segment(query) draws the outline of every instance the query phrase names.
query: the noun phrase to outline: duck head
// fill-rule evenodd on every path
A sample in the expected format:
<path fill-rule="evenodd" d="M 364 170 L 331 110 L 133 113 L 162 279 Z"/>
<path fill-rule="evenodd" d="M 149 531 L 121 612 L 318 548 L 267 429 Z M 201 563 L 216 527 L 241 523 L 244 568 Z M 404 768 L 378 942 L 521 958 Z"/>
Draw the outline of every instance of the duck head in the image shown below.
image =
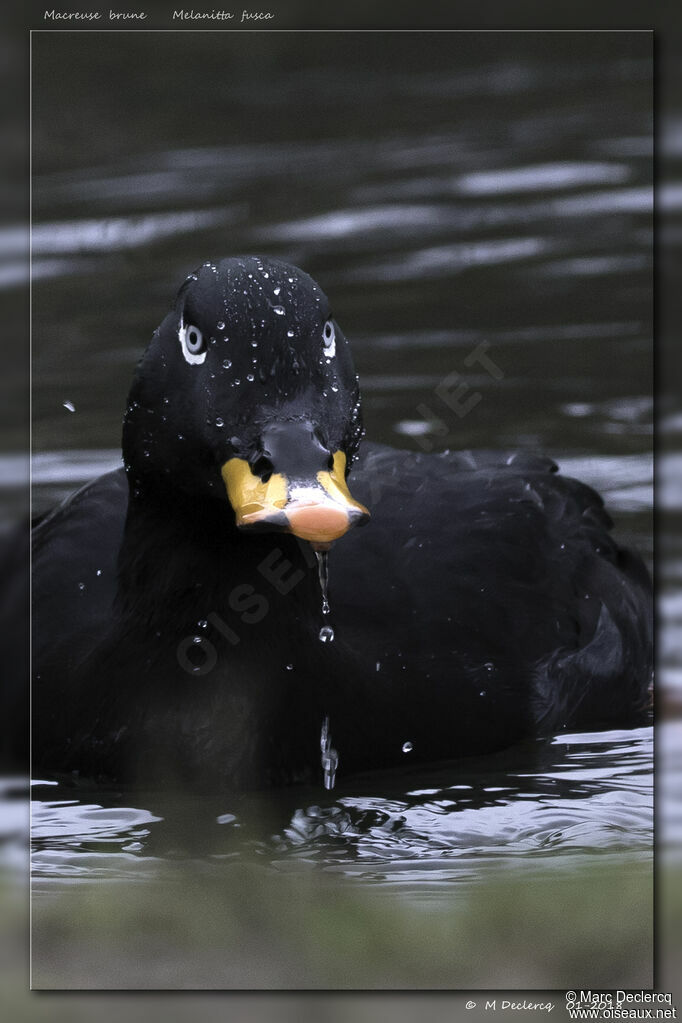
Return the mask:
<path fill-rule="evenodd" d="M 310 276 L 293 266 L 269 258 L 245 257 L 204 264 L 187 278 L 139 364 L 124 419 L 123 454 L 132 494 L 145 498 L 152 492 L 166 502 L 181 496 L 197 505 L 203 500 L 223 502 L 240 531 L 287 531 L 322 549 L 368 517 L 368 510 L 352 498 L 345 481 L 363 434 L 358 383 L 347 341 L 331 313 L 327 297 Z"/>

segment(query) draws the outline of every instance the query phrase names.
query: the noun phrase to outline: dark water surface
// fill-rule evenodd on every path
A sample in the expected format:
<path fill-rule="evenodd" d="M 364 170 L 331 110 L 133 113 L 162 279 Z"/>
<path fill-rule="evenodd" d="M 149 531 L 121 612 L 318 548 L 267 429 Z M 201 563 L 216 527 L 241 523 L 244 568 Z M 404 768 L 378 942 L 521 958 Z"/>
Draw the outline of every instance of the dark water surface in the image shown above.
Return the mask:
<path fill-rule="evenodd" d="M 253 251 L 296 262 L 320 281 L 353 348 L 361 382 L 368 438 L 416 450 L 489 447 L 544 451 L 604 493 L 621 535 L 652 557 L 652 276 L 651 38 L 644 34 L 287 33 L 287 35 L 63 34 L 34 36 L 33 335 L 34 357 L 34 510 L 40 512 L 118 460 L 120 422 L 133 366 L 185 274 L 206 259 Z M 236 863 L 253 863 L 297 888 L 316 876 L 340 876 L 352 891 L 382 893 L 422 916 L 447 912 L 501 871 L 517 877 L 576 878 L 596 864 L 629 879 L 624 903 L 643 973 L 650 967 L 650 905 L 636 900 L 649 886 L 652 854 L 652 730 L 646 729 L 559 736 L 490 758 L 394 775 L 340 781 L 336 791 L 294 789 L 221 801 L 184 793 L 110 790 L 35 783 L 33 821 L 35 899 L 42 908 L 70 892 L 131 883 L 148 892 L 179 862 L 221 885 Z M 480 396 L 467 414 L 459 417 L 438 397 L 437 386 L 456 373 Z M 355 964 L 344 983 L 308 962 L 309 983 L 374 984 Z M 50 956 L 38 942 L 37 985 L 55 983 Z M 609 981 L 623 987 L 617 950 L 625 939 L 613 930 Z M 63 986 L 84 981 L 77 965 L 61 963 Z M 483 340 L 496 370 L 469 358 Z M 177 965 L 160 987 L 191 984 Z M 675 579 L 667 597 L 673 617 L 682 618 Z M 450 974 L 453 984 L 481 978 L 473 968 Z M 111 986 L 123 986 L 136 973 L 129 963 Z M 261 982 L 287 986 L 275 970 Z M 2 462 L 6 475 L 14 471 L 11 449 Z M 446 964 L 435 986 L 448 985 Z"/>
<path fill-rule="evenodd" d="M 49 893 L 55 885 L 106 878 L 142 879 L 162 869 L 165 859 L 198 857 L 218 870 L 224 857 L 263 855 L 279 872 L 317 865 L 360 882 L 374 882 L 415 902 L 456 890 L 453 884 L 484 882 L 491 867 L 541 870 L 546 862 L 559 854 L 580 858 L 593 854 L 610 855 L 617 862 L 651 859 L 651 776 L 652 740 L 649 728 L 631 730 L 562 735 L 550 744 L 536 743 L 495 756 L 395 774 L 375 774 L 339 784 L 333 796 L 315 788 L 217 798 L 155 791 L 108 789 L 34 781 L 32 819 L 34 892 Z"/>

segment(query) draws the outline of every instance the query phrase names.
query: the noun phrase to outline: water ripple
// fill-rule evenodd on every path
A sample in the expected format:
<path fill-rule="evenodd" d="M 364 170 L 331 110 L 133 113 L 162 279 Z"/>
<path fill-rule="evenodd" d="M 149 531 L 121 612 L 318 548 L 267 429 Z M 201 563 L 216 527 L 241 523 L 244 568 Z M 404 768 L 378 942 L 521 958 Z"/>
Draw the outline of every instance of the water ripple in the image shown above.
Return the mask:
<path fill-rule="evenodd" d="M 312 801 L 313 790 L 241 798 L 231 806 L 191 798 L 192 835 L 179 831 L 177 823 L 190 811 L 171 797 L 149 792 L 144 810 L 118 804 L 120 794 L 109 807 L 103 794 L 96 804 L 86 798 L 54 798 L 75 793 L 51 787 L 33 804 L 33 878 L 43 884 L 74 878 L 131 876 L 140 868 L 147 876 L 169 859 L 194 858 L 199 847 L 203 862 L 217 866 L 226 858 L 259 856 L 278 870 L 297 870 L 304 864 L 385 885 L 423 886 L 425 877 L 436 886 L 447 880 L 482 878 L 491 864 L 503 861 L 514 867 L 533 861 L 538 867 L 547 857 L 623 853 L 650 856 L 652 837 L 652 728 L 560 735 L 550 744 L 531 744 L 482 761 L 453 763 L 409 773 L 368 775 L 345 784 L 346 791 L 325 803 L 322 789 Z M 272 830 L 273 815 L 289 817 L 282 829 Z M 304 797 L 287 812 L 286 802 Z M 39 796 L 42 782 L 35 784 L 34 793 Z"/>

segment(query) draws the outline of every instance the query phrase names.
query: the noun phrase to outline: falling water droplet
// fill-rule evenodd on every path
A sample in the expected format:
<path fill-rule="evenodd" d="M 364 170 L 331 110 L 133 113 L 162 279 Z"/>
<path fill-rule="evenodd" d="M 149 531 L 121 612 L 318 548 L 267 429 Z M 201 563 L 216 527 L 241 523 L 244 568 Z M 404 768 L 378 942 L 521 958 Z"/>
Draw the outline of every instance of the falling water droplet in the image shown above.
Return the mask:
<path fill-rule="evenodd" d="M 293 338 L 295 333 L 293 329 L 289 329 L 287 332 L 287 337 L 292 338 Z"/>
<path fill-rule="evenodd" d="M 218 321 L 216 325 L 217 329 L 220 330 L 224 330 L 225 328 L 225 322 L 223 321 Z"/>
<path fill-rule="evenodd" d="M 487 662 L 483 665 L 488 672 L 492 672 L 494 669 L 494 664 L 491 662 Z"/>
<path fill-rule="evenodd" d="M 322 596 L 322 614 L 327 616 L 330 612 L 330 608 L 328 596 L 329 570 L 328 563 L 328 551 L 315 551 L 315 555 L 318 563 L 318 575 Z"/>
<path fill-rule="evenodd" d="M 285 314 L 285 310 L 283 306 L 278 305 L 273 307 L 273 310 L 276 314 L 280 316 L 284 316 Z"/>
<path fill-rule="evenodd" d="M 75 412 L 76 411 L 75 406 L 71 401 L 66 401 L 64 402 L 63 403 L 63 407 L 69 411 L 71 412 Z"/>
<path fill-rule="evenodd" d="M 281 288 L 278 286 L 274 288 L 273 293 L 276 297 L 277 296 L 280 294 Z"/>
<path fill-rule="evenodd" d="M 324 785 L 325 789 L 330 790 L 334 787 L 336 772 L 338 766 L 339 760 L 338 752 L 331 745 L 331 737 L 329 731 L 329 718 L 325 717 L 322 723 L 320 737 L 321 763 L 324 774 Z"/>
<path fill-rule="evenodd" d="M 413 746 L 412 742 L 408 741 L 407 741 L 403 743 L 402 748 L 402 752 L 404 753 L 408 753 L 412 751 L 413 750 Z"/>
<path fill-rule="evenodd" d="M 218 427 L 223 427 L 224 425 L 224 420 L 220 417 L 216 417 L 215 421 L 215 425 Z"/>
<path fill-rule="evenodd" d="M 319 632 L 319 640 L 324 643 L 333 642 L 335 636 L 333 628 L 329 626 L 323 626 Z"/>

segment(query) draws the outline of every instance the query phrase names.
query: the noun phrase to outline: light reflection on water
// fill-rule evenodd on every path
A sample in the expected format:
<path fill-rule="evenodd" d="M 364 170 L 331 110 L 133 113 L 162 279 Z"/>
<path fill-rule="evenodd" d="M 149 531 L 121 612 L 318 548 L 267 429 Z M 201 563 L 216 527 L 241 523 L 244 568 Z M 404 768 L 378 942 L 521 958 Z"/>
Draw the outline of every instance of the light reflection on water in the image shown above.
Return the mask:
<path fill-rule="evenodd" d="M 160 875 L 167 860 L 198 858 L 218 871 L 223 859 L 259 857 L 275 869 L 290 872 L 306 865 L 415 896 L 460 881 L 483 881 L 492 866 L 556 867 L 556 857 L 620 855 L 646 860 L 652 856 L 652 728 L 644 727 L 635 730 L 561 735 L 551 743 L 533 743 L 483 760 L 453 764 L 397 775 L 372 775 L 339 782 L 336 798 L 327 797 L 323 789 L 286 790 L 278 795 L 250 794 L 221 802 L 218 797 L 186 796 L 136 791 L 134 807 L 126 802 L 134 793 L 102 790 L 81 794 L 78 787 L 35 782 L 32 824 L 34 889 L 43 891 L 75 877 L 119 879 Z M 177 823 L 191 819 L 191 836 Z"/>

